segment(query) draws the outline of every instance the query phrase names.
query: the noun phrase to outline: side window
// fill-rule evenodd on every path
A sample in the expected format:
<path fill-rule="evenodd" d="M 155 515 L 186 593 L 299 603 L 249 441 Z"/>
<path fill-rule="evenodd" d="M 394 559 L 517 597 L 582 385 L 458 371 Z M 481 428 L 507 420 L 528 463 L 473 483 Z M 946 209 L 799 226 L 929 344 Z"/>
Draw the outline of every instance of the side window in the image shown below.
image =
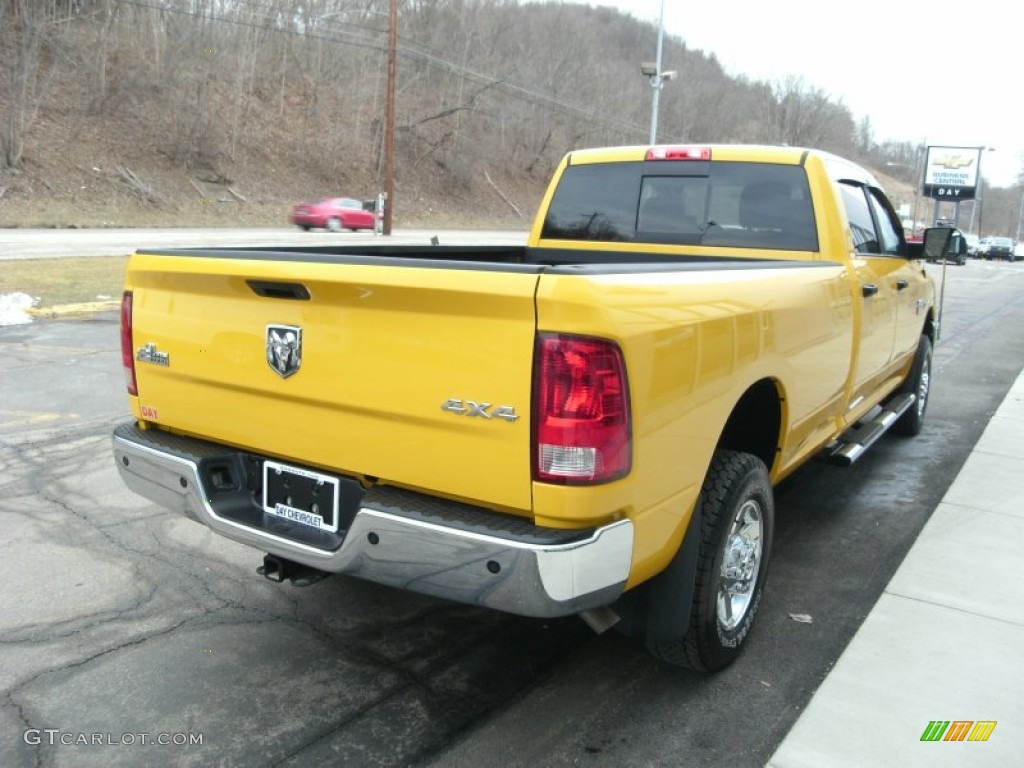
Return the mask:
<path fill-rule="evenodd" d="M 844 204 L 853 236 L 856 253 L 875 254 L 882 253 L 874 222 L 863 186 L 842 182 L 839 185 L 841 190 Z"/>
<path fill-rule="evenodd" d="M 881 243 L 881 253 L 888 255 L 900 255 L 902 251 L 902 240 L 900 236 L 901 225 L 896 215 L 888 201 L 880 190 L 871 188 L 868 192 L 870 202 L 876 217 L 878 231 Z"/>

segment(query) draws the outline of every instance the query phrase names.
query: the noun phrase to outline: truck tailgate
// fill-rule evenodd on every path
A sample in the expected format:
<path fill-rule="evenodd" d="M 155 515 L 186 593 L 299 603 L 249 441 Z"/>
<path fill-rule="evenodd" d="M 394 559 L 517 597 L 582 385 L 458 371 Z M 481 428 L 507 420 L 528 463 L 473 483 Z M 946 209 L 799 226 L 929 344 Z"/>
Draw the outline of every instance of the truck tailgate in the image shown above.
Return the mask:
<path fill-rule="evenodd" d="M 534 344 L 536 271 L 529 268 L 457 269 L 434 263 L 362 263 L 233 258 L 139 253 L 130 260 L 126 289 L 133 292 L 132 337 L 139 396 L 133 405 L 137 417 L 180 432 L 330 471 L 380 479 L 385 482 L 521 512 L 530 510 L 530 377 Z"/>

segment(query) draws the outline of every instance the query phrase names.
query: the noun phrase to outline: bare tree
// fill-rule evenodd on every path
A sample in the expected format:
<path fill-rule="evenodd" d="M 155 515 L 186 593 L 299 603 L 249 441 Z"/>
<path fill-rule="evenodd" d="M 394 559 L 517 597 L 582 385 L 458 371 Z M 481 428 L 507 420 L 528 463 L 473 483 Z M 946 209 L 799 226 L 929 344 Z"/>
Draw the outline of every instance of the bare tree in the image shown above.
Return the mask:
<path fill-rule="evenodd" d="M 27 137 L 55 82 L 62 88 L 61 114 L 78 108 L 84 119 L 117 119 L 116 162 L 149 180 L 152 163 L 220 179 L 248 165 L 269 179 L 268 160 L 308 183 L 376 190 L 383 169 L 387 0 L 0 0 L 4 34 L 0 39 L 0 163 L 9 168 L 21 164 Z M 516 188 L 540 189 L 564 151 L 584 146 L 645 143 L 649 127 L 651 90 L 638 65 L 653 55 L 658 31 L 651 25 L 607 7 L 514 0 L 399 0 L 396 173 L 400 184 L 449 189 L 452 195 L 501 194 L 511 211 Z M 659 135 L 666 141 L 801 143 L 864 157 L 888 157 L 893 148 L 874 146 L 867 118 L 857 124 L 847 108 L 795 77 L 775 85 L 728 76 L 714 55 L 688 48 L 683 40 L 669 36 L 664 42 L 664 66 L 680 74 L 662 90 Z M 83 62 L 80 74 L 68 62 Z"/>
<path fill-rule="evenodd" d="M 19 168 L 22 163 L 27 135 L 36 119 L 40 107 L 48 93 L 49 87 L 62 62 L 60 47 L 61 38 L 75 6 L 67 0 L 52 2 L 36 2 L 32 0 L 0 0 L 0 20 L 13 40 L 13 53 L 0 78 L 0 103 L 6 106 L 0 138 L 0 166 L 7 168 Z"/>
<path fill-rule="evenodd" d="M 794 146 L 806 146 L 826 148 L 838 152 L 846 152 L 855 148 L 856 140 L 852 115 L 841 103 L 833 102 L 821 89 L 808 87 L 802 78 L 791 76 L 765 91 L 764 124 L 770 140 Z"/>

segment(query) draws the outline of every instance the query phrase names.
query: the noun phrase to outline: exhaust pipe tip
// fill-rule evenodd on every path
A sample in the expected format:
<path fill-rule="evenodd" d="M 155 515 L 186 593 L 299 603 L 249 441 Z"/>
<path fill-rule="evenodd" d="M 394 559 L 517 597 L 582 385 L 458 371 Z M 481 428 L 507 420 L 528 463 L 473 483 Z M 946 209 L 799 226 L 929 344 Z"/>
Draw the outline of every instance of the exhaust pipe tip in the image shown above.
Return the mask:
<path fill-rule="evenodd" d="M 595 633 L 602 634 L 611 628 L 620 621 L 620 616 L 611 608 L 606 606 L 580 612 L 578 615 Z"/>

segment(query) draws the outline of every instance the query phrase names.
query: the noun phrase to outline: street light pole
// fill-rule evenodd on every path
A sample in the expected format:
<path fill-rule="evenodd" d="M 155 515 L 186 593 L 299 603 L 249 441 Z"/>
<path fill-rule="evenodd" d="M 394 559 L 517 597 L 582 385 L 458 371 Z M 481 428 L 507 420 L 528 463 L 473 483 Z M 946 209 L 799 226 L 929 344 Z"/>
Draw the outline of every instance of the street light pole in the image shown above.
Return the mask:
<path fill-rule="evenodd" d="M 396 61 L 397 35 L 397 0 L 390 0 L 389 11 L 386 109 L 385 126 L 385 204 L 382 231 L 385 236 L 391 235 L 392 231 L 394 200 L 394 140 Z"/>
<path fill-rule="evenodd" d="M 657 129 L 660 93 L 663 85 L 662 64 L 663 37 L 664 27 L 664 0 L 660 2 L 659 23 L 656 52 L 655 73 L 650 79 L 653 91 L 652 102 L 652 109 L 649 139 L 651 145 L 656 144 Z"/>
<path fill-rule="evenodd" d="M 641 73 L 649 78 L 653 92 L 651 121 L 649 136 L 649 144 L 657 144 L 657 129 L 660 92 L 664 81 L 672 79 L 677 75 L 677 71 L 662 71 L 661 67 L 662 59 L 662 49 L 664 26 L 664 0 L 661 0 L 661 6 L 655 62 L 645 62 L 641 64 Z"/>

